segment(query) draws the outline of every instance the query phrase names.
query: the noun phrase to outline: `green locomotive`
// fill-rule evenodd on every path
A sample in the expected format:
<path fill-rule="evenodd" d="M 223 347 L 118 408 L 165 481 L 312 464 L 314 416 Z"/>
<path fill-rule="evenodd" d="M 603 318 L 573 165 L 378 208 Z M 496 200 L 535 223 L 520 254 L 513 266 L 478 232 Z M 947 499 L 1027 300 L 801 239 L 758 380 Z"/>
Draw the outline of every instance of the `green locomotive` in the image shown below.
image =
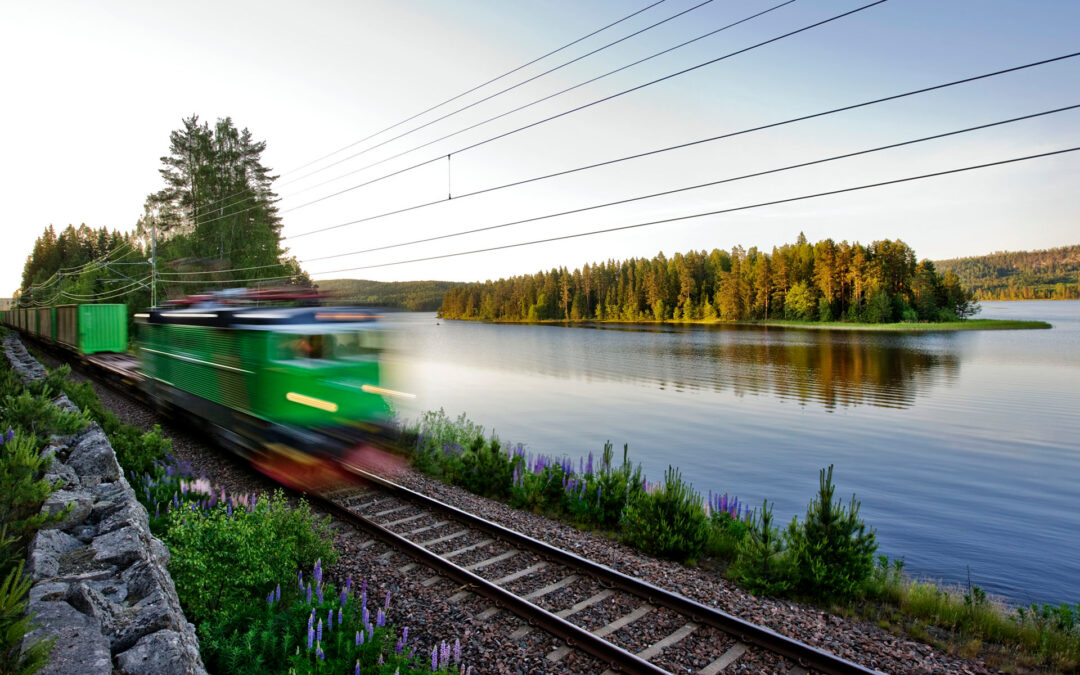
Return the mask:
<path fill-rule="evenodd" d="M 232 449 L 252 458 L 259 466 L 279 479 L 294 478 L 299 466 L 347 462 L 351 453 L 368 445 L 378 444 L 389 428 L 392 414 L 385 397 L 403 394 L 382 388 L 380 356 L 384 336 L 372 312 L 355 308 L 300 307 L 232 307 L 225 305 L 206 305 L 177 309 L 156 309 L 134 315 L 139 326 L 139 352 L 143 390 L 160 407 L 182 411 L 210 425 L 210 430 Z"/>

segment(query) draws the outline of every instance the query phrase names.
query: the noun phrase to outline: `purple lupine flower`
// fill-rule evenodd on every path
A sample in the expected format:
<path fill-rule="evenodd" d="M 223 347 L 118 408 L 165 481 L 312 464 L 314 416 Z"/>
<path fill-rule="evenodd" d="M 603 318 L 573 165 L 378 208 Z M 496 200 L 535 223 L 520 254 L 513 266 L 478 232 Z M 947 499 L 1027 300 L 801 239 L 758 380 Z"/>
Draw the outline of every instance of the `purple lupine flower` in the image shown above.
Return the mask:
<path fill-rule="evenodd" d="M 228 518 L 232 518 L 233 514 L 233 509 L 231 504 L 232 503 L 228 504 L 226 509 L 227 515 Z"/>
<path fill-rule="evenodd" d="M 466 670 L 466 671 L 465 675 L 472 675 L 473 671 L 473 667 L 470 665 Z"/>
<path fill-rule="evenodd" d="M 390 591 L 387 591 L 384 604 L 384 610 L 388 610 L 391 598 L 391 594 Z"/>
<path fill-rule="evenodd" d="M 321 585 L 322 578 L 322 574 L 321 559 L 318 559 L 315 564 L 313 574 L 316 586 Z"/>
<path fill-rule="evenodd" d="M 380 665 L 384 664 L 384 659 L 381 653 L 378 660 L 378 664 Z"/>
<path fill-rule="evenodd" d="M 14 430 L 10 426 L 6 433 L 5 438 L 5 442 L 10 442 L 14 439 L 15 434 Z"/>
<path fill-rule="evenodd" d="M 317 647 L 316 651 L 316 655 L 319 660 L 325 660 L 325 654 L 320 645 L 320 646 Z"/>
<path fill-rule="evenodd" d="M 459 639 L 455 639 L 455 642 L 453 648 L 453 657 L 455 665 L 460 665 L 461 659 L 461 645 Z"/>
<path fill-rule="evenodd" d="M 407 626 L 403 629 L 402 640 L 403 642 L 407 642 L 407 641 L 409 629 Z"/>
<path fill-rule="evenodd" d="M 268 595 L 266 600 L 269 607 L 273 604 L 274 600 L 274 593 L 271 591 Z"/>
<path fill-rule="evenodd" d="M 327 624 L 327 630 L 329 631 L 333 629 L 334 613 L 332 609 L 328 611 Z"/>
<path fill-rule="evenodd" d="M 450 657 L 450 647 L 444 642 L 440 643 L 439 656 L 439 663 L 441 668 L 444 668 L 448 665 Z"/>
<path fill-rule="evenodd" d="M 338 622 L 339 626 L 343 624 L 343 610 L 340 606 L 338 609 Z"/>
<path fill-rule="evenodd" d="M 355 637 L 355 646 L 359 646 L 364 643 L 363 642 L 363 634 L 359 631 L 357 631 Z"/>
<path fill-rule="evenodd" d="M 377 612 L 376 621 L 376 626 L 381 628 L 385 626 L 386 615 L 382 609 Z"/>
<path fill-rule="evenodd" d="M 318 602 L 319 605 L 322 605 L 324 601 L 323 588 L 320 584 L 316 589 Z"/>
<path fill-rule="evenodd" d="M 347 578 L 345 586 L 345 591 L 347 592 L 351 591 L 352 584 L 353 584 L 352 580 L 351 575 L 347 577 Z"/>
<path fill-rule="evenodd" d="M 179 504 L 178 493 L 174 491 L 173 500 L 173 506 L 178 508 Z"/>
<path fill-rule="evenodd" d="M 369 611 L 367 607 L 363 605 L 362 610 L 362 624 L 366 626 L 369 622 Z"/>
<path fill-rule="evenodd" d="M 318 621 L 316 631 L 316 638 L 319 643 L 322 639 L 323 629 L 323 623 L 321 617 Z"/>
<path fill-rule="evenodd" d="M 277 584 L 275 591 L 275 601 L 280 601 L 281 589 L 280 584 Z"/>
<path fill-rule="evenodd" d="M 159 502 L 155 501 L 155 516 L 154 514 L 155 519 L 161 518 L 160 517 L 160 506 Z"/>
<path fill-rule="evenodd" d="M 309 604 L 311 603 L 311 593 L 312 589 L 310 583 L 309 583 L 306 588 L 306 603 Z"/>
<path fill-rule="evenodd" d="M 345 606 L 347 598 L 347 594 L 345 590 L 343 590 L 339 595 L 340 602 L 341 606 Z"/>
<path fill-rule="evenodd" d="M 298 570 L 298 587 L 300 590 L 304 590 L 303 574 L 301 569 L 299 572 Z"/>
<path fill-rule="evenodd" d="M 438 671 L 438 647 L 433 647 L 431 658 L 431 669 L 433 673 Z"/>
<path fill-rule="evenodd" d="M 371 623 L 368 623 L 366 627 L 367 628 L 367 632 L 368 638 L 369 640 L 373 639 L 374 627 Z"/>
<path fill-rule="evenodd" d="M 359 675 L 360 671 L 360 667 L 359 660 L 357 660 L 355 666 L 354 675 Z"/>
<path fill-rule="evenodd" d="M 311 650 L 314 644 L 315 639 L 315 635 L 314 628 L 309 624 L 308 631 L 307 650 Z"/>
<path fill-rule="evenodd" d="M 403 648 L 403 641 L 400 639 L 396 642 L 395 647 L 395 653 L 399 655 L 402 654 Z"/>

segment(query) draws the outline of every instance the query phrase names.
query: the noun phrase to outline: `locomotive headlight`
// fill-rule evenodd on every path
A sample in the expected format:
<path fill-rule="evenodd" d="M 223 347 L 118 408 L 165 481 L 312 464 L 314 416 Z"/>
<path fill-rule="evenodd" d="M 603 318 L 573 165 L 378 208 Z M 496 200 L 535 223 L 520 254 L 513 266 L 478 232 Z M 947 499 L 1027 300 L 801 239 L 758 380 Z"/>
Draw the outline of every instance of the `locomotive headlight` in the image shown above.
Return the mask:
<path fill-rule="evenodd" d="M 334 413 L 338 412 L 338 405 L 332 402 L 327 401 L 297 393 L 293 392 L 286 393 L 286 399 L 292 402 L 312 407 Z"/>
<path fill-rule="evenodd" d="M 369 393 L 386 396 L 413 399 L 417 398 L 415 394 L 407 393 L 379 387 L 367 384 L 364 384 L 361 388 L 362 391 Z"/>

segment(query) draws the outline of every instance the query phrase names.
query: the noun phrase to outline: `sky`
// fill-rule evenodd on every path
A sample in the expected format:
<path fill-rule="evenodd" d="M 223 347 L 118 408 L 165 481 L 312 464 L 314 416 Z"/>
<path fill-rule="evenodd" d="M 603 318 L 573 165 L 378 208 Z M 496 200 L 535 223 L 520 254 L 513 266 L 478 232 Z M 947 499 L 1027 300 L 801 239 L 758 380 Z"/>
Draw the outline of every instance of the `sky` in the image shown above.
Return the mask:
<path fill-rule="evenodd" d="M 164 186 L 158 171 L 172 131 L 193 114 L 211 123 L 226 116 L 268 144 L 262 161 L 276 172 L 285 244 L 314 278 L 485 280 L 605 260 L 740 246 L 768 250 L 798 237 L 855 241 L 901 238 L 922 258 L 934 259 L 1080 244 L 1080 151 L 883 187 L 695 218 L 689 216 L 1080 146 L 1080 108 L 857 157 L 461 236 L 448 235 L 750 174 L 1080 104 L 1080 57 L 875 105 L 472 196 L 467 193 L 1079 52 L 1080 3 L 1070 0 L 892 0 L 741 53 L 736 52 L 868 4 L 869 0 L 711 0 L 590 0 L 428 0 L 169 2 L 0 2 L 0 58 L 5 65 L 0 113 L 0 296 L 15 291 L 34 241 L 49 224 L 134 229 L 147 195 Z M 407 122 L 403 121 L 640 10 L 645 11 Z M 561 94 L 556 93 L 771 8 L 763 15 Z M 542 120 L 716 59 L 720 60 L 554 119 Z M 545 75 L 540 74 L 682 12 L 686 13 Z M 605 234 L 572 235 L 673 218 L 684 219 Z M 371 217 L 428 202 L 438 203 L 397 215 Z M 573 238 L 524 246 L 517 244 L 564 236 Z"/>

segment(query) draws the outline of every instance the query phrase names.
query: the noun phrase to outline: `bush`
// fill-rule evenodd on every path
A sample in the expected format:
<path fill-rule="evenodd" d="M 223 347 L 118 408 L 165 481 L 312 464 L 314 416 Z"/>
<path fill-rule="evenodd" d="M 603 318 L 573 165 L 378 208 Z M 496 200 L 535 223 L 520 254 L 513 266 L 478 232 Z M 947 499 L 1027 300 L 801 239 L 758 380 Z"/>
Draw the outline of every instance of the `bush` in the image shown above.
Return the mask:
<path fill-rule="evenodd" d="M 305 501 L 293 509 L 280 491 L 270 498 L 260 497 L 253 508 L 234 508 L 225 503 L 204 511 L 192 502 L 170 510 L 163 538 L 170 547 L 172 558 L 169 568 L 188 618 L 197 624 L 211 624 L 245 613 L 248 599 L 273 587 L 283 570 L 295 570 L 311 566 L 320 558 L 332 564 L 337 559 L 327 518 L 315 520 Z"/>
<path fill-rule="evenodd" d="M 756 510 L 750 514 L 746 535 L 736 545 L 737 556 L 728 571 L 728 576 L 741 586 L 755 594 L 772 595 L 781 595 L 787 592 L 792 586 L 790 565 L 785 553 L 783 540 L 778 529 L 773 526 L 772 509 L 766 499 L 759 514 Z"/>
<path fill-rule="evenodd" d="M 4 575 L 25 557 L 26 546 L 36 531 L 48 522 L 57 522 L 65 517 L 71 507 L 51 516 L 40 513 L 42 504 L 57 488 L 42 477 L 51 463 L 51 456 L 40 454 L 38 441 L 34 436 L 24 433 L 17 435 L 9 428 L 8 432 L 0 437 L 0 524 L 0 575 Z"/>
<path fill-rule="evenodd" d="M 648 555 L 679 561 L 691 561 L 699 556 L 708 538 L 708 523 L 700 495 L 694 493 L 691 486 L 683 482 L 679 470 L 669 466 L 663 484 L 653 491 L 642 494 L 628 504 L 622 522 L 623 528 L 622 537 L 625 542 L 640 549 Z"/>
<path fill-rule="evenodd" d="M 32 628 L 31 622 L 34 616 L 27 614 L 28 602 L 27 597 L 32 581 L 23 574 L 23 566 L 21 562 L 8 572 L 0 586 L 0 675 L 31 675 L 46 665 L 54 640 L 39 640 L 22 647 L 22 639 Z"/>
<path fill-rule="evenodd" d="M 347 673 L 427 673 L 435 669 L 427 667 L 427 652 L 417 658 L 415 639 L 409 644 L 407 627 L 399 633 L 388 620 L 390 596 L 379 606 L 369 608 L 365 581 L 358 593 L 349 580 L 340 594 L 332 584 L 321 584 L 321 563 L 317 562 L 314 574 L 305 587 L 302 573 L 297 581 L 269 588 L 264 599 L 249 598 L 251 619 L 217 624 L 203 634 L 200 646 L 207 666 L 211 671 L 227 675 L 253 675 L 265 673 L 291 673 L 304 674 L 320 672 Z M 460 643 L 452 649 L 444 643 L 436 661 L 440 671 L 460 669 Z"/>
<path fill-rule="evenodd" d="M 819 495 L 809 504 L 805 520 L 801 525 L 794 518 L 787 530 L 786 537 L 795 567 L 796 590 L 801 594 L 816 599 L 848 599 L 855 596 L 872 573 L 874 556 L 877 549 L 875 532 L 868 529 L 858 514 L 860 506 L 853 495 L 848 508 L 833 499 L 835 489 L 832 483 L 833 465 L 819 473 Z"/>

